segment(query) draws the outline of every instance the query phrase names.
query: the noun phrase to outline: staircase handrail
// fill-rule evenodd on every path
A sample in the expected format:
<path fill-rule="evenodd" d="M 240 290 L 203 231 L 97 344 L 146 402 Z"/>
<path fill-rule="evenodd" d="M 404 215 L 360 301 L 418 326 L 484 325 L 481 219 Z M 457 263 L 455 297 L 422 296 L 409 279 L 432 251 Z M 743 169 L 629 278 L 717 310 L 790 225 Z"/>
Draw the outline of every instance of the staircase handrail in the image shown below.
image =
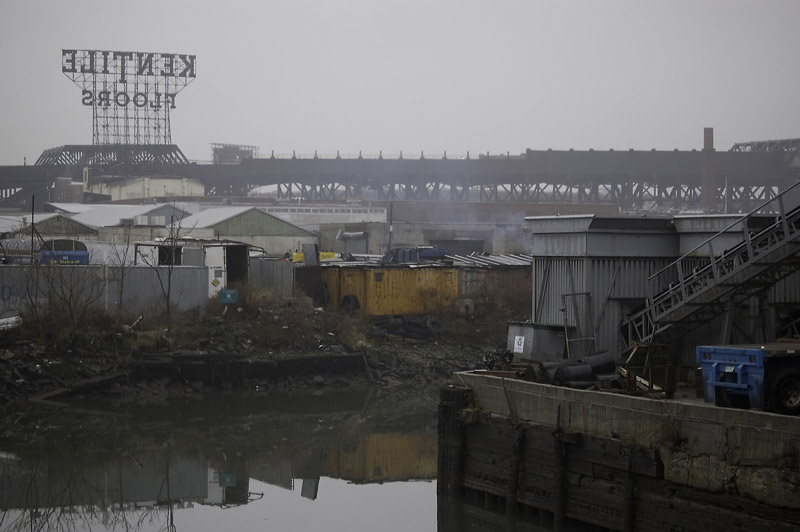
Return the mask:
<path fill-rule="evenodd" d="M 788 238 L 789 229 L 783 201 L 784 195 L 800 185 L 798 181 L 780 193 L 739 218 L 680 257 L 650 276 L 647 282 L 649 295 L 644 308 L 622 321 L 628 324 L 630 338 L 631 327 L 637 331 L 637 336 L 642 339 L 649 339 L 668 326 L 656 326 L 656 315 L 661 315 L 673 305 L 667 301 L 680 294 L 683 301 L 691 295 L 687 292 L 687 281 L 701 274 L 705 275 L 709 269 L 713 274 L 714 282 L 718 282 L 718 265 L 742 253 L 752 261 L 754 257 L 753 250 L 754 239 L 770 235 L 777 225 Z M 748 230 L 747 221 L 751 216 L 776 200 L 778 204 L 778 212 L 773 223 L 754 234 Z M 744 240 L 718 255 L 714 252 L 712 241 L 727 232 L 739 223 L 743 224 Z M 680 268 L 685 260 L 704 246 L 708 246 L 710 263 L 687 274 Z M 653 280 L 673 268 L 677 269 L 677 280 L 654 295 Z M 789 214 L 800 212 L 800 206 L 789 210 Z"/>
<path fill-rule="evenodd" d="M 742 216 L 718 232 L 696 246 L 668 265 L 657 271 L 648 278 L 648 282 L 652 280 L 668 270 L 676 266 L 682 261 L 701 248 L 707 245 L 714 239 L 727 232 L 738 224 L 744 222 L 766 206 L 777 200 L 781 200 L 785 194 L 792 190 L 800 184 L 800 179 L 798 181 L 774 197 L 764 202 L 746 214 Z M 779 211 L 779 215 L 784 215 L 782 203 L 779 203 L 780 207 Z"/>

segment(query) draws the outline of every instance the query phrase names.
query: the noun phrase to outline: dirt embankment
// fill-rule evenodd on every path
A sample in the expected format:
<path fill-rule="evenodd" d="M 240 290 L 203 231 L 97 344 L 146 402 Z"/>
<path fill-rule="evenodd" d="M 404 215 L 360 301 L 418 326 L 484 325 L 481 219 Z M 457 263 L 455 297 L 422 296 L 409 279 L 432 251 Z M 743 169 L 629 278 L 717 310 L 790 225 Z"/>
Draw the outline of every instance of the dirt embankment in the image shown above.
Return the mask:
<path fill-rule="evenodd" d="M 68 392 L 111 394 L 118 400 L 146 400 L 169 394 L 194 394 L 206 387 L 244 387 L 263 391 L 302 387 L 342 387 L 362 384 L 386 387 L 401 385 L 437 386 L 448 380 L 453 371 L 476 366 L 486 352 L 505 346 L 506 321 L 520 319 L 519 313 L 508 309 L 480 310 L 469 318 L 447 315 L 437 316 L 434 320 L 412 319 L 375 320 L 313 307 L 309 299 L 277 300 L 266 294 L 243 294 L 238 305 L 210 304 L 205 317 L 183 315 L 170 321 L 124 316 L 93 315 L 84 326 L 74 327 L 51 316 L 48 320 L 24 323 L 22 327 L 0 333 L 0 401 L 6 405 Z"/>

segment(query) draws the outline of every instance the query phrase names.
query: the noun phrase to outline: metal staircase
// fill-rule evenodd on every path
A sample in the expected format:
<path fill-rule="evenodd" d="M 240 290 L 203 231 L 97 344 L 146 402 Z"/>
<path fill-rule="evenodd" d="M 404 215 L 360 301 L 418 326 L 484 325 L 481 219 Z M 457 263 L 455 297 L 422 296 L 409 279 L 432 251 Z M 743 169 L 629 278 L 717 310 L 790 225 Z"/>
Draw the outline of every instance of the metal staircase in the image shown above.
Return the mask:
<path fill-rule="evenodd" d="M 800 206 L 785 212 L 784 197 L 800 183 L 796 184 L 741 218 L 649 278 L 650 293 L 656 292 L 653 287 L 667 287 L 647 300 L 645 307 L 624 320 L 622 330 L 626 332 L 628 347 L 637 343 L 646 344 L 685 332 L 687 328 L 706 323 L 728 308 L 767 290 L 776 283 L 800 268 Z M 717 255 L 721 240 L 736 224 L 741 224 L 743 239 L 741 243 Z M 759 212 L 778 213 L 771 224 L 755 233 L 748 226 L 749 218 Z M 709 263 L 692 269 L 697 262 L 698 252 L 704 249 L 708 251 Z"/>

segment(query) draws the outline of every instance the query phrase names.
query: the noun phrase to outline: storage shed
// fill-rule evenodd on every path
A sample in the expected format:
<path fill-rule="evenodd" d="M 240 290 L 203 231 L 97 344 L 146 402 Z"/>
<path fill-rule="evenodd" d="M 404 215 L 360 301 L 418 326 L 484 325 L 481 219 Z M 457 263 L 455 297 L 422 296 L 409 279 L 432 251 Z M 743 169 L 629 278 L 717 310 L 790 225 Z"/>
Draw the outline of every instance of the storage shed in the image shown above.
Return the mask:
<path fill-rule="evenodd" d="M 678 256 L 678 242 L 672 216 L 646 217 L 591 215 L 526 217 L 532 233 L 533 249 L 532 322 L 547 324 L 567 324 L 576 328 L 576 335 L 595 338 L 595 349 L 619 353 L 622 347 L 619 331 L 623 317 L 647 298 L 647 280 L 650 275 L 667 265 Z"/>

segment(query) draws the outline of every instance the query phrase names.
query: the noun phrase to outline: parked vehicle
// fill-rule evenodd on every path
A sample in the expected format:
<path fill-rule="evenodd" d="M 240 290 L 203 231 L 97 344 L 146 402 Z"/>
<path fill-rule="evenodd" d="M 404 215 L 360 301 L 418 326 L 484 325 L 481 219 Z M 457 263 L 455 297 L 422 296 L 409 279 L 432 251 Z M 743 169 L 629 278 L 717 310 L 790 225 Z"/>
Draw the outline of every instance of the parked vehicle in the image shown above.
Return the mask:
<path fill-rule="evenodd" d="M 778 413 L 795 415 L 800 414 L 800 343 L 775 343 L 764 345 L 699 346 L 696 349 L 697 360 L 702 370 L 705 402 L 714 402 L 718 406 L 767 410 Z"/>
<path fill-rule="evenodd" d="M 72 239 L 56 239 L 32 241 L 26 238 L 19 238 L 15 239 L 8 239 L 0 241 L 0 262 L 6 264 L 22 264 L 39 263 L 45 265 L 53 264 L 68 265 L 85 265 L 90 263 L 90 254 L 84 242 Z"/>

